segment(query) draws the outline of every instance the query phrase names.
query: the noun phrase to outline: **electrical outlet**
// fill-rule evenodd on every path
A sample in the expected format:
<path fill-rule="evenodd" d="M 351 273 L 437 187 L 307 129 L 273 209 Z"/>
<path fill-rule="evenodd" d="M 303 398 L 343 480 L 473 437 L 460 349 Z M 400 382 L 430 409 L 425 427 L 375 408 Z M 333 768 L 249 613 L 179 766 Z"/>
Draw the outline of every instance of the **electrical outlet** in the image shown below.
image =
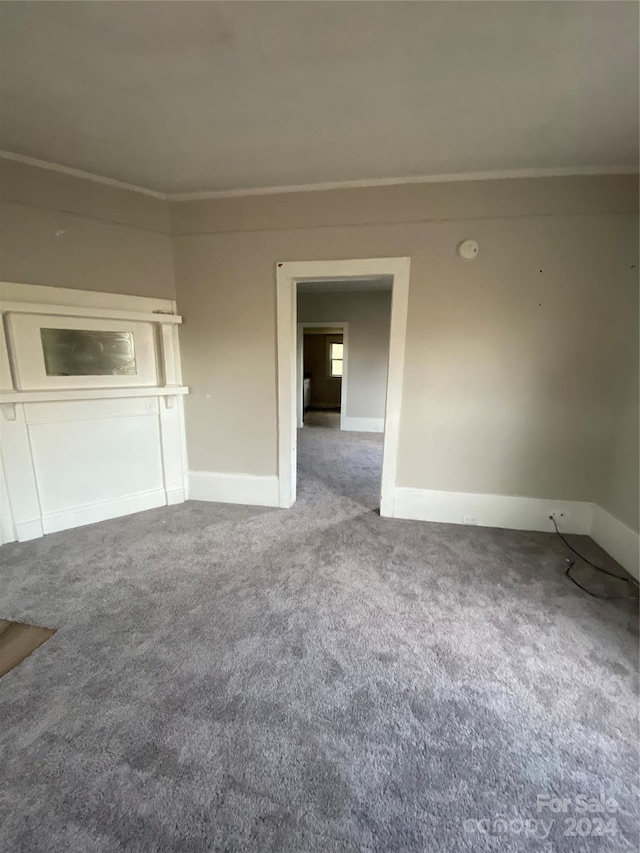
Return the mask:
<path fill-rule="evenodd" d="M 477 517 L 464 515 L 462 518 L 462 523 L 465 525 L 478 525 L 478 521 Z"/>
<path fill-rule="evenodd" d="M 549 515 L 557 520 L 563 519 L 565 516 L 565 512 L 557 509 L 552 509 L 549 514 Z"/>

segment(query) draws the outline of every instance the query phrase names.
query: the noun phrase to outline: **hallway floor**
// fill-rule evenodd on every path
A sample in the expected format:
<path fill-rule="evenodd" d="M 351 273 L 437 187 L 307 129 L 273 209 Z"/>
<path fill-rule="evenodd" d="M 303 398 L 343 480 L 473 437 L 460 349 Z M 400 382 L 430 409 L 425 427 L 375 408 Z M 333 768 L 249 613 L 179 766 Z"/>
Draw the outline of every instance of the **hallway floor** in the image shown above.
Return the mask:
<path fill-rule="evenodd" d="M 348 851 L 619 851 L 637 848 L 637 620 L 632 603 L 600 601 L 584 594 L 564 577 L 566 549 L 555 535 L 382 519 L 378 513 L 382 436 L 316 428 L 299 431 L 299 501 L 289 511 L 189 502 L 0 548 L 3 617 L 58 628 L 56 635 L 0 680 L 0 813 L 3 847 L 13 853 L 112 853 Z M 615 798 L 614 813 L 589 815 L 589 836 L 567 834 L 566 818 L 578 818 L 576 796 Z M 565 814 L 537 810 L 539 795 L 571 798 Z M 606 559 L 585 536 L 571 540 L 593 558 Z M 614 819 L 608 835 L 593 835 L 596 816 Z M 582 581 L 596 582 L 580 568 Z"/>
<path fill-rule="evenodd" d="M 322 427 L 326 429 L 340 430 L 340 410 L 330 410 L 310 409 L 304 412 L 304 423 L 305 427 Z"/>

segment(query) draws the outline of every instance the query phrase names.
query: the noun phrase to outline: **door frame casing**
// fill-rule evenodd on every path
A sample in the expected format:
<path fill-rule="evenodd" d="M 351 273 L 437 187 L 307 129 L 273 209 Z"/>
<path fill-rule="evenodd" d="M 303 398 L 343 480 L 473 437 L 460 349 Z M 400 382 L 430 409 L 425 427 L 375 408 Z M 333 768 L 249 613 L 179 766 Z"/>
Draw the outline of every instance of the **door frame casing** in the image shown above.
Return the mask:
<path fill-rule="evenodd" d="M 276 262 L 278 445 L 278 471 L 279 507 L 290 508 L 296 500 L 297 436 L 297 370 L 298 364 L 297 341 L 297 282 L 310 281 L 329 284 L 346 279 L 392 277 L 392 297 L 389 354 L 386 395 L 380 514 L 387 517 L 393 517 L 398 457 L 400 419 L 404 368 L 410 270 L 410 257 L 393 257 L 344 260 Z"/>
<path fill-rule="evenodd" d="M 296 344 L 297 354 L 297 394 L 296 398 L 297 412 L 297 425 L 300 429 L 303 425 L 303 415 L 302 384 L 304 368 L 303 361 L 303 338 L 305 329 L 322 328 L 333 328 L 340 329 L 343 337 L 344 352 L 343 361 L 343 375 L 341 381 L 340 410 L 340 429 L 344 431 L 346 414 L 348 379 L 348 346 L 349 322 L 298 322 L 297 327 L 297 340 Z"/>

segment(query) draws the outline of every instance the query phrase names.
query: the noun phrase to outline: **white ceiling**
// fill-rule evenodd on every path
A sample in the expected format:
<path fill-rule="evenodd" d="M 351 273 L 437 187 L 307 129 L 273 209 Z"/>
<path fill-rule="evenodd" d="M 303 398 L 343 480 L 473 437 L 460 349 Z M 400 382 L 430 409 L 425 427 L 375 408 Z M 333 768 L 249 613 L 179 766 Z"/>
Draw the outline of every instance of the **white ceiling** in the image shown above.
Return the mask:
<path fill-rule="evenodd" d="M 1 2 L 1 148 L 166 193 L 294 185 L 501 170 L 634 165 L 638 163 L 638 5 L 633 2 L 183 2 Z"/>

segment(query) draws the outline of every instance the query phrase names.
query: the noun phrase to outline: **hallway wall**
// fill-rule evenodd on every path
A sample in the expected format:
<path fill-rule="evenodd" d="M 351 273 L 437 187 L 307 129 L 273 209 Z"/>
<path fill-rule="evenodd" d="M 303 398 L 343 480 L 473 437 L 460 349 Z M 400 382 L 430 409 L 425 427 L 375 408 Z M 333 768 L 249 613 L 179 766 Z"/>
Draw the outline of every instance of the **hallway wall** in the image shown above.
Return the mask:
<path fill-rule="evenodd" d="M 349 322 L 348 347 L 346 428 L 370 431 L 382 431 L 384 423 L 391 309 L 391 290 L 370 290 L 344 291 L 328 290 L 323 292 L 298 293 L 298 322 Z"/>

